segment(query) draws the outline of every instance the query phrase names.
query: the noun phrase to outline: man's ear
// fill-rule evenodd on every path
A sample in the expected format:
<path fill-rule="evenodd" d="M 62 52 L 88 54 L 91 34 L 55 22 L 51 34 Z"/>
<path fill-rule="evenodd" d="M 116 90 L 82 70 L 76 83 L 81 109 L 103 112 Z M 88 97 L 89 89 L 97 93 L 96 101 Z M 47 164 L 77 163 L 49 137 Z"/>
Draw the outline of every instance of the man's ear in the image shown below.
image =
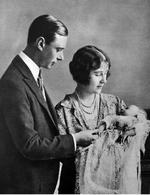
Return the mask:
<path fill-rule="evenodd" d="M 36 40 L 36 44 L 37 48 L 41 51 L 43 51 L 44 48 L 46 44 L 45 43 L 45 38 L 43 37 L 38 37 Z"/>

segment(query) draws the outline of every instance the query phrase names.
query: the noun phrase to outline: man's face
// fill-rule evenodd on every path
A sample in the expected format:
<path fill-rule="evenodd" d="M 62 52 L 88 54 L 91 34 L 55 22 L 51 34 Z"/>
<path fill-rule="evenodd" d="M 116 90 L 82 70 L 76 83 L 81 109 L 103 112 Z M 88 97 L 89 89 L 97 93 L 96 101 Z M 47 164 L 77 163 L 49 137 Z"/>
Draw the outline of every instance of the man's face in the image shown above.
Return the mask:
<path fill-rule="evenodd" d="M 48 69 L 49 69 L 53 66 L 54 66 L 55 62 L 56 64 L 59 59 L 59 61 L 64 59 L 64 57 L 63 50 L 65 49 L 67 42 L 67 36 L 62 36 L 58 34 L 56 34 L 55 39 L 55 40 L 48 45 L 45 45 L 45 47 L 43 49 L 41 57 L 40 66 L 41 67 Z"/>

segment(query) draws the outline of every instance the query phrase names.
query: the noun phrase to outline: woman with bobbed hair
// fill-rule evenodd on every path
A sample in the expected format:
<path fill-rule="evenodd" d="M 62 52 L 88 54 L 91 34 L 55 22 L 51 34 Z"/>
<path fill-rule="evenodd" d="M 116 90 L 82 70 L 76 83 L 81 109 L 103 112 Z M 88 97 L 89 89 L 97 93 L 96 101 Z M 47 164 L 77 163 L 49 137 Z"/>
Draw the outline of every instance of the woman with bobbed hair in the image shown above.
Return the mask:
<path fill-rule="evenodd" d="M 78 50 L 74 55 L 72 60 L 69 64 L 70 71 L 72 75 L 74 80 L 78 83 L 85 85 L 88 85 L 90 80 L 90 77 L 89 77 L 91 70 L 95 70 L 99 68 L 100 68 L 102 62 L 106 62 L 108 65 L 107 79 L 110 75 L 110 71 L 111 63 L 109 57 L 100 49 L 94 46 L 92 46 L 88 45 L 90 46 L 86 46 Z"/>
<path fill-rule="evenodd" d="M 110 74 L 111 61 L 104 51 L 92 45 L 88 45 L 81 48 L 73 55 L 73 59 L 69 64 L 70 71 L 74 80 L 77 84 L 75 91 L 71 94 L 66 95 L 65 98 L 56 105 L 56 110 L 58 117 L 58 126 L 61 135 L 77 133 L 79 130 L 86 131 L 91 131 L 95 129 L 99 129 L 101 135 L 99 139 L 100 141 L 92 144 L 88 147 L 82 148 L 77 145 L 76 153 L 76 157 L 64 161 L 62 168 L 60 180 L 59 193 L 64 194 L 84 193 L 89 194 L 111 193 L 111 194 L 119 192 L 121 173 L 121 166 L 122 156 L 124 149 L 124 144 L 116 142 L 111 140 L 118 135 L 115 131 L 108 131 L 108 130 L 101 134 L 103 130 L 103 119 L 108 115 L 121 115 L 127 107 L 123 100 L 116 96 L 102 93 L 102 88 L 106 83 Z M 88 153 L 92 151 L 90 155 Z"/>

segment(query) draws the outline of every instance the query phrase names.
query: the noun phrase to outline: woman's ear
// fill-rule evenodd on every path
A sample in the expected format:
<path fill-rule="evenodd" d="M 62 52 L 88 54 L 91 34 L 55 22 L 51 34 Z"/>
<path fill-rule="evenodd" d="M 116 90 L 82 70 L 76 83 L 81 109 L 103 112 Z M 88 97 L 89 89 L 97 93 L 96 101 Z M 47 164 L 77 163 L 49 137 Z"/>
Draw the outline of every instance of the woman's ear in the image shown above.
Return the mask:
<path fill-rule="evenodd" d="M 43 51 L 44 48 L 46 44 L 45 43 L 45 38 L 43 37 L 38 37 L 36 40 L 36 44 L 37 48 L 41 51 Z"/>

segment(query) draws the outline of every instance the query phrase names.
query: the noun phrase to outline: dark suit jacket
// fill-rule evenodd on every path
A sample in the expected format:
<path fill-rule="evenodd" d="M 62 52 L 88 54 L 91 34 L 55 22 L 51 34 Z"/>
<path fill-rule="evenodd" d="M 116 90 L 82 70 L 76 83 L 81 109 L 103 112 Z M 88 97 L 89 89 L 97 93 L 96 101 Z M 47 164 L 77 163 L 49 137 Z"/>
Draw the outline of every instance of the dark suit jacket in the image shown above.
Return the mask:
<path fill-rule="evenodd" d="M 59 163 L 58 159 L 70 157 L 74 155 L 74 145 L 72 135 L 58 135 L 57 123 L 53 105 L 51 103 L 50 99 L 46 92 L 47 99 L 47 103 L 45 102 L 41 92 L 34 79 L 30 71 L 19 56 L 16 56 L 0 80 L 0 193 L 48 193 L 53 193 L 56 185 L 58 174 Z"/>

